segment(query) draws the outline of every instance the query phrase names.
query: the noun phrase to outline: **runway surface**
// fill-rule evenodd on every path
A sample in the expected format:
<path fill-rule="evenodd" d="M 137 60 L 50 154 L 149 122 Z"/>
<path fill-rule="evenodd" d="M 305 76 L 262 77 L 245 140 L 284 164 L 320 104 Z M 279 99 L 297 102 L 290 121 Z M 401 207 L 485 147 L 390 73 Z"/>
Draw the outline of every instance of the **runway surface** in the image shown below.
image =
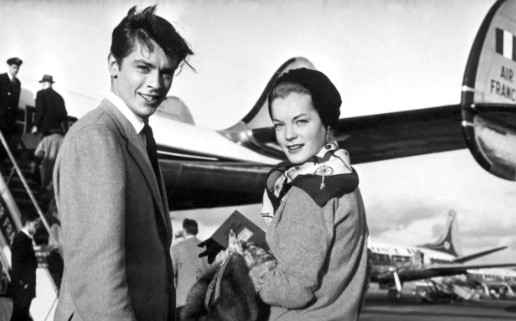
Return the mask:
<path fill-rule="evenodd" d="M 516 320 L 516 300 L 484 300 L 473 302 L 433 303 L 421 303 L 417 297 L 412 295 L 405 295 L 401 301 L 397 302 L 388 299 L 386 293 L 375 292 L 367 294 L 364 308 L 359 320 L 364 321 L 407 321 L 411 320 L 424 321 L 459 321 L 470 320 L 481 321 L 504 320 Z"/>

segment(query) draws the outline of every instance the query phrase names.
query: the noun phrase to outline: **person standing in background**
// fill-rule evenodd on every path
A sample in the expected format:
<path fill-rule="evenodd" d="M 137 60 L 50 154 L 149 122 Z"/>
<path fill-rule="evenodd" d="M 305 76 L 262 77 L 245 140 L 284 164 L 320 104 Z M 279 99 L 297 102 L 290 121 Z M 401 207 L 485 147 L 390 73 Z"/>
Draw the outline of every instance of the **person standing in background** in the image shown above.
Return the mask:
<path fill-rule="evenodd" d="M 12 264 L 12 269 L 11 274 L 12 278 L 13 304 L 13 312 L 11 317 L 11 321 L 19 321 L 32 320 L 29 312 L 31 303 L 36 294 L 36 276 L 37 262 L 35 252 L 33 246 L 33 238 L 39 223 L 39 218 L 35 215 L 22 215 L 23 228 L 15 235 L 11 246 Z"/>
<path fill-rule="evenodd" d="M 23 62 L 21 59 L 14 57 L 7 60 L 9 68 L 7 73 L 0 74 L 0 129 L 4 136 L 12 152 L 16 154 L 16 149 L 18 140 L 17 135 L 17 130 L 16 126 L 20 95 L 21 91 L 21 81 L 16 77 Z M 0 161 L 2 161 L 7 154 L 2 146 L 0 149 Z"/>
<path fill-rule="evenodd" d="M 43 75 L 42 79 L 39 81 L 42 85 L 43 89 L 37 92 L 36 97 L 36 105 L 35 124 L 32 130 L 33 133 L 37 132 L 42 133 L 44 137 L 56 133 L 65 134 L 62 125 L 67 119 L 67 113 L 64 100 L 61 95 L 52 88 L 54 82 L 52 75 Z"/>
<path fill-rule="evenodd" d="M 111 79 L 111 90 L 99 106 L 77 121 L 67 133 L 57 158 L 53 176 L 56 202 L 61 222 L 61 236 L 64 259 L 64 271 L 54 321 L 82 320 L 129 321 L 142 320 L 175 321 L 175 290 L 173 282 L 173 270 L 170 252 L 172 233 L 165 188 L 158 162 L 156 144 L 149 120 L 170 90 L 175 73 L 192 52 L 187 43 L 167 20 L 155 14 L 156 5 L 137 12 L 135 5 L 113 30 L 111 48 L 107 61 Z"/>
<path fill-rule="evenodd" d="M 181 309 L 185 306 L 187 294 L 194 283 L 208 270 L 210 266 L 207 261 L 207 257 L 199 258 L 199 254 L 204 250 L 198 246 L 201 242 L 196 236 L 198 233 L 198 225 L 196 221 L 191 219 L 186 218 L 183 222 L 183 231 L 182 235 L 185 239 L 171 247 L 171 253 L 174 269 L 174 279 L 176 287 L 176 315 L 180 316 Z"/>

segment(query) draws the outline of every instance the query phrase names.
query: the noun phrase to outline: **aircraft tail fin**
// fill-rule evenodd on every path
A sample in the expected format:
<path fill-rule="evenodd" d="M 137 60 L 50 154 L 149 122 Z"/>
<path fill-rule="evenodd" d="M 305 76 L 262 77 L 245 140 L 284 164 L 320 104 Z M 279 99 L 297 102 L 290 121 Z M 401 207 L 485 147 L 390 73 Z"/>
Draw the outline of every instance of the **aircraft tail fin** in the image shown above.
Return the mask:
<path fill-rule="evenodd" d="M 462 254 L 462 248 L 460 243 L 457 216 L 456 212 L 454 210 L 450 210 L 445 227 L 443 233 L 440 237 L 436 242 L 420 245 L 420 247 L 433 250 L 438 251 L 452 255 L 458 257 Z"/>
<path fill-rule="evenodd" d="M 273 75 L 255 104 L 248 114 L 239 122 L 233 126 L 223 131 L 226 132 L 231 132 L 237 130 L 248 129 L 252 129 L 272 126 L 268 112 L 268 95 L 276 79 L 282 74 L 292 69 L 301 68 L 315 69 L 315 67 L 308 59 L 301 57 L 293 57 L 281 65 Z"/>

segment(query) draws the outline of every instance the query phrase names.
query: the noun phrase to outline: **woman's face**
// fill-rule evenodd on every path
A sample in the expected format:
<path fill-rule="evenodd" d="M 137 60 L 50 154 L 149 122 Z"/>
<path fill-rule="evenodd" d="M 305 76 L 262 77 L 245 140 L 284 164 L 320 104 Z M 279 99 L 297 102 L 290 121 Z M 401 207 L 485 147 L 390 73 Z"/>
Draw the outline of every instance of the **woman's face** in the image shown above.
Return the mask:
<path fill-rule="evenodd" d="M 290 162 L 294 164 L 301 164 L 305 162 L 320 151 L 326 142 L 326 131 L 316 110 L 313 105 L 311 96 L 307 94 L 291 93 L 284 98 L 278 98 L 274 99 L 271 106 L 272 120 L 274 124 L 277 141 Z"/>

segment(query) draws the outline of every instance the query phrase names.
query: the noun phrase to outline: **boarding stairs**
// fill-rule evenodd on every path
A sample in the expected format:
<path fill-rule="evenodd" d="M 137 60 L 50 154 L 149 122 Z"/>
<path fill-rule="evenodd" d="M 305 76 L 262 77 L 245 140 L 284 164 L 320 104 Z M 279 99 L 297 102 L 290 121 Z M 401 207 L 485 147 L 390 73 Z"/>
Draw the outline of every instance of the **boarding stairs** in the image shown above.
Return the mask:
<path fill-rule="evenodd" d="M 36 298 L 32 301 L 30 313 L 34 321 L 52 320 L 59 291 L 55 277 L 50 273 L 47 259 L 50 249 L 47 245 L 49 239 L 56 242 L 42 208 L 41 193 L 37 175 L 38 171 L 34 154 L 34 146 L 28 146 L 27 141 L 21 140 L 14 158 L 3 135 L 0 131 L 0 148 L 6 151 L 9 157 L 0 164 L 1 175 L 0 180 L 0 267 L 0 321 L 9 320 L 12 309 L 12 301 L 9 296 L 7 285 L 10 281 L 9 271 L 11 263 L 10 244 L 15 233 L 21 229 L 21 213 L 37 214 L 40 218 L 42 223 L 34 238 L 36 256 L 38 260 L 38 266 L 36 274 Z"/>

